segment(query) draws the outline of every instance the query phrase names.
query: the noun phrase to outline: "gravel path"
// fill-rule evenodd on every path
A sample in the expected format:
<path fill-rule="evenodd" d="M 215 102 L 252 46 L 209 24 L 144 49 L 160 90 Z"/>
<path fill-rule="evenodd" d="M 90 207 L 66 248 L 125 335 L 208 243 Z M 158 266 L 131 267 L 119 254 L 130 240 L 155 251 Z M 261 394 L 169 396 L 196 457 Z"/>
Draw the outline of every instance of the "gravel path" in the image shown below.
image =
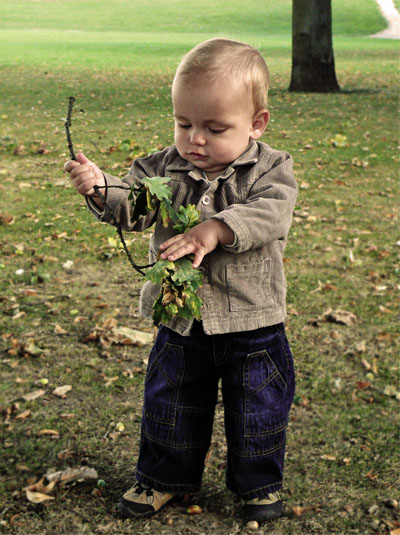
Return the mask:
<path fill-rule="evenodd" d="M 400 13 L 396 8 L 392 0 L 376 0 L 383 15 L 388 22 L 388 28 L 378 33 L 371 36 L 371 37 L 375 38 L 400 39 Z"/>

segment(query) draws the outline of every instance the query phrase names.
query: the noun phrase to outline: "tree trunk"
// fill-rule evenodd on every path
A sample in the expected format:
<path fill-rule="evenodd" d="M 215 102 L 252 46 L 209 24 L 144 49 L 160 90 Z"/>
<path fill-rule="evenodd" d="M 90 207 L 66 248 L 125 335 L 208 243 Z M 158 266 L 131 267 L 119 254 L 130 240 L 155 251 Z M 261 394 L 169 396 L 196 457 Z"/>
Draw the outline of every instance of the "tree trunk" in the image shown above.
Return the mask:
<path fill-rule="evenodd" d="M 292 74 L 289 90 L 303 92 L 339 92 L 340 88 L 336 79 L 332 37 L 332 27 L 331 0 L 293 0 L 292 29 Z"/>

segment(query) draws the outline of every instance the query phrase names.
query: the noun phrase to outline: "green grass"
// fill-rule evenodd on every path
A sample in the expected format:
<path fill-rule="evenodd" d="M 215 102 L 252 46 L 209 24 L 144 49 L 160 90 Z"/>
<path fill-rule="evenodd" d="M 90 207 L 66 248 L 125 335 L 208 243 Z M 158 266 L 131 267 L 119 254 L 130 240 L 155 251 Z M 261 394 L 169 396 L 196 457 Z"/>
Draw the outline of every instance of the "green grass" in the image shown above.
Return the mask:
<path fill-rule="evenodd" d="M 270 103 L 272 119 L 263 141 L 292 153 L 300 192 L 287 251 L 288 305 L 288 334 L 296 360 L 297 392 L 289 433 L 284 493 L 289 512 L 295 507 L 305 507 L 302 516 L 290 515 L 258 531 L 275 535 L 338 534 L 384 535 L 396 527 L 399 511 L 385 506 L 385 500 L 398 497 L 398 401 L 388 393 L 398 390 L 398 277 L 400 270 L 398 239 L 398 130 L 395 118 L 398 111 L 398 42 L 363 37 L 385 28 L 374 1 L 333 1 L 337 75 L 343 91 L 333 95 L 287 93 L 290 76 L 290 2 L 254 2 L 244 10 L 238 2 L 206 2 L 196 9 L 184 2 L 143 2 L 124 10 L 117 8 L 128 3 L 53 1 L 0 3 L 0 215 L 14 217 L 14 224 L 0 224 L 0 332 L 2 433 L 0 499 L 0 525 L 4 531 L 20 535 L 121 534 L 148 532 L 160 534 L 239 533 L 242 528 L 239 503 L 225 489 L 222 409 L 218 406 L 212 450 L 201 495 L 195 499 L 206 511 L 196 518 L 185 516 L 180 508 L 168 508 L 150 522 L 121 522 L 114 507 L 119 495 L 131 483 L 139 436 L 144 364 L 149 348 L 111 345 L 107 348 L 84 338 L 111 315 L 119 325 L 152 332 L 152 326 L 136 315 L 141 278 L 133 273 L 116 242 L 115 229 L 95 222 L 61 170 L 68 155 L 63 125 L 70 94 L 77 98 L 72 130 L 74 143 L 105 170 L 122 177 L 132 157 L 173 143 L 169 86 L 177 60 L 195 43 L 215 34 L 241 38 L 259 46 L 269 62 L 272 78 Z M 107 484 L 103 497 L 92 495 L 95 482 L 81 483 L 52 492 L 56 499 L 43 506 L 28 503 L 23 490 L 30 479 L 38 480 L 50 467 L 60 470 L 85 463 L 96 468 Z M 353 327 L 324 321 L 320 318 L 329 308 L 347 310 L 357 317 Z M 149 234 L 129 236 L 131 250 L 138 261 L 146 261 Z M 21 396 L 40 388 L 46 393 L 35 401 L 25 401 Z M 73 387 L 63 400 L 52 391 L 63 384 Z M 45 428 L 59 431 L 58 441 L 38 433 Z M 124 432 L 115 434 L 118 421 L 125 425 Z M 28 351 L 33 339 L 36 356 Z M 29 417 L 16 418 L 29 409 Z M 132 143 L 129 152 L 122 140 Z M 164 524 L 170 516 L 173 526 Z M 367 513 L 376 504 L 376 513 Z"/>

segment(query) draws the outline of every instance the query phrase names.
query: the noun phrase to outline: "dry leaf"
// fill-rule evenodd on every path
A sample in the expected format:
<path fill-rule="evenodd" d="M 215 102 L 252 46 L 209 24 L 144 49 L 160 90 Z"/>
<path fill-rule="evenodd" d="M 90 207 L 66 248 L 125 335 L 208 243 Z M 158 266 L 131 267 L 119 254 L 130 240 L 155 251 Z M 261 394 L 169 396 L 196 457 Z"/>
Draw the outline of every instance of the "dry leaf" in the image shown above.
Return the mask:
<path fill-rule="evenodd" d="M 68 331 L 64 329 L 58 324 L 56 324 L 55 327 L 54 332 L 57 334 L 68 334 Z"/>
<path fill-rule="evenodd" d="M 27 489 L 34 492 L 38 492 L 42 493 L 47 494 L 51 492 L 55 486 L 55 482 L 51 482 L 46 485 L 44 483 L 44 477 L 43 477 L 37 482 L 32 484 L 25 488 Z"/>
<path fill-rule="evenodd" d="M 301 516 L 306 513 L 312 511 L 321 509 L 323 507 L 321 503 L 316 505 L 310 506 L 303 506 L 305 507 L 298 506 L 292 507 L 292 513 L 296 516 Z"/>
<path fill-rule="evenodd" d="M 50 429 L 43 429 L 39 431 L 38 434 L 40 436 L 46 435 L 53 439 L 59 439 L 60 437 L 60 435 L 58 431 Z"/>
<path fill-rule="evenodd" d="M 127 328 L 129 327 L 117 327 L 117 321 L 111 316 L 104 321 L 102 325 L 96 325 L 95 327 L 84 340 L 84 342 L 95 341 L 99 341 L 104 348 L 108 348 L 112 344 L 134 345 L 141 346 L 151 344 L 154 340 L 154 334 Z"/>
<path fill-rule="evenodd" d="M 108 377 L 104 375 L 103 378 L 105 382 L 105 386 L 107 387 L 111 386 L 113 382 L 119 379 L 119 376 L 109 377 Z"/>
<path fill-rule="evenodd" d="M 8 214 L 0 212 L 0 225 L 10 225 L 14 224 L 15 220 L 15 216 Z"/>
<path fill-rule="evenodd" d="M 153 334 L 137 330 L 132 329 L 127 327 L 118 327 L 113 329 L 120 338 L 120 340 L 118 343 L 126 345 L 135 345 L 142 346 L 151 344 L 153 342 L 154 338 Z"/>
<path fill-rule="evenodd" d="M 89 317 L 87 316 L 78 316 L 74 319 L 74 323 L 80 323 L 89 319 Z"/>
<path fill-rule="evenodd" d="M 61 398 L 65 398 L 66 394 L 73 389 L 71 385 L 63 385 L 65 386 L 60 386 L 53 390 L 53 394 Z"/>
<path fill-rule="evenodd" d="M 396 387 L 392 385 L 386 385 L 383 394 L 389 397 L 398 397 L 399 393 L 396 389 Z"/>
<path fill-rule="evenodd" d="M 76 468 L 70 468 L 63 471 L 51 472 L 46 473 L 46 477 L 49 482 L 59 483 L 63 485 L 70 482 L 75 481 L 93 480 L 98 479 L 98 474 L 96 470 L 92 468 L 88 467 L 80 467 Z"/>
<path fill-rule="evenodd" d="M 28 500 L 32 503 L 38 504 L 48 500 L 53 500 L 56 499 L 52 496 L 47 495 L 39 492 L 33 492 L 28 489 L 26 489 L 26 496 Z"/>
<path fill-rule="evenodd" d="M 323 315 L 318 318 L 318 320 L 332 322 L 345 325 L 350 326 L 354 325 L 357 321 L 356 315 L 350 312 L 344 310 L 338 309 L 334 310 L 328 309 Z"/>
<path fill-rule="evenodd" d="M 325 460 L 332 461 L 336 461 L 336 456 L 325 454 L 324 454 L 320 456 L 320 458 Z"/>
<path fill-rule="evenodd" d="M 28 409 L 23 412 L 19 414 L 14 418 L 18 419 L 25 419 L 32 415 L 31 410 Z"/>
<path fill-rule="evenodd" d="M 21 397 L 26 401 L 32 401 L 42 396 L 46 393 L 46 391 L 41 389 L 42 390 L 37 390 L 24 395 Z"/>

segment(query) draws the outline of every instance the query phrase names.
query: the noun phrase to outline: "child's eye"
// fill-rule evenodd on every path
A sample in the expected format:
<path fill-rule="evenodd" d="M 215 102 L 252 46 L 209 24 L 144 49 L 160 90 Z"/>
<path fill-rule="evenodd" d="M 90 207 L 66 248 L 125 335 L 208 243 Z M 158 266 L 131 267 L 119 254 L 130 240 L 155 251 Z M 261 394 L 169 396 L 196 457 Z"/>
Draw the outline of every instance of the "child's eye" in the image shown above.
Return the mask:
<path fill-rule="evenodd" d="M 225 128 L 223 129 L 219 129 L 209 128 L 209 131 L 213 134 L 220 134 L 224 133 L 226 129 Z"/>
<path fill-rule="evenodd" d="M 186 129 L 190 128 L 191 125 L 189 124 L 179 124 L 178 122 L 178 126 L 181 128 Z"/>

